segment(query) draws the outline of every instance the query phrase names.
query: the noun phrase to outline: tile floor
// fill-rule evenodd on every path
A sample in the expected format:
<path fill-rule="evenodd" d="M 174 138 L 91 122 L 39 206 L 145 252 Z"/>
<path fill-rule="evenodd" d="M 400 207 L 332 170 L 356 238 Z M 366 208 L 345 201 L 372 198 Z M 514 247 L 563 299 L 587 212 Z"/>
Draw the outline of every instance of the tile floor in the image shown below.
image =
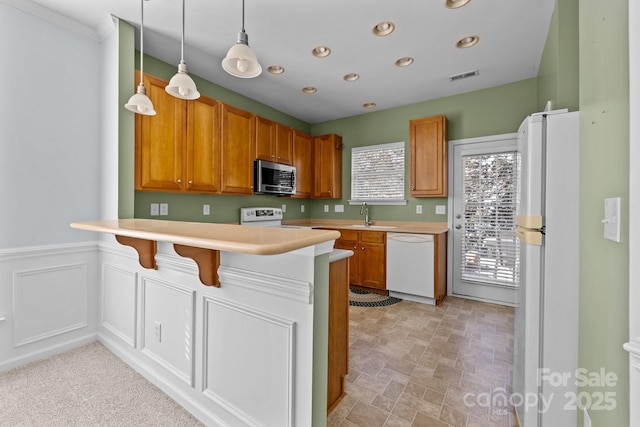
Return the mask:
<path fill-rule="evenodd" d="M 448 296 L 440 307 L 405 301 L 386 307 L 350 307 L 350 370 L 346 384 L 347 395 L 328 417 L 328 427 L 418 426 L 456 426 L 471 427 L 516 425 L 512 409 L 503 399 L 510 393 L 510 385 L 513 349 L 513 324 L 514 316 L 512 308 Z"/>

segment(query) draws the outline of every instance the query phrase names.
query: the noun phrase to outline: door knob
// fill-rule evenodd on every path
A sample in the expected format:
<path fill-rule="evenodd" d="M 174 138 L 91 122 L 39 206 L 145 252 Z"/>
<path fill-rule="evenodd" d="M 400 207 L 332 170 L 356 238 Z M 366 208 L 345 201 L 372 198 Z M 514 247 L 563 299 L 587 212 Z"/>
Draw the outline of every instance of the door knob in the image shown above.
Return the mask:
<path fill-rule="evenodd" d="M 456 225 L 455 226 L 456 229 L 460 229 L 463 227 L 459 224 L 458 224 Z"/>
<path fill-rule="evenodd" d="M 460 219 L 462 217 L 461 214 L 457 214 L 456 217 L 456 219 Z"/>

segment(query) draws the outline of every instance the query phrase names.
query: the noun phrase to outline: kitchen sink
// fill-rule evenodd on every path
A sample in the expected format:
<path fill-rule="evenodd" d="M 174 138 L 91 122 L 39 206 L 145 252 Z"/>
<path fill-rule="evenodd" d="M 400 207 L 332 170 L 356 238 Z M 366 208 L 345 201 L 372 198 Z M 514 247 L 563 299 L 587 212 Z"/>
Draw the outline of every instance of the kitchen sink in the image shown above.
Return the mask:
<path fill-rule="evenodd" d="M 366 226 L 363 224 L 356 224 L 348 226 L 353 228 L 372 229 L 379 229 L 377 230 L 392 229 L 396 228 L 398 227 L 392 226 L 374 225 Z"/>

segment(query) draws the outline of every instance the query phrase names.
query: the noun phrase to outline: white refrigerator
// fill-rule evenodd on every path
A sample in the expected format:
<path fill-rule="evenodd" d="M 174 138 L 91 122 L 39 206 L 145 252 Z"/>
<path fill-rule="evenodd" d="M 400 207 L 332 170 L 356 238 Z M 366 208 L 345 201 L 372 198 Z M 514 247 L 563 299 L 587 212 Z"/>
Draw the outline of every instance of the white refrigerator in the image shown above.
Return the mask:
<path fill-rule="evenodd" d="M 521 425 L 525 427 L 556 427 L 575 426 L 577 422 L 576 397 L 576 373 L 578 366 L 579 197 L 579 113 L 558 110 L 533 114 L 525 119 L 518 130 L 518 148 L 520 163 L 519 195 L 517 212 L 518 234 L 520 241 L 520 280 L 515 311 L 513 393 L 512 397 Z"/>

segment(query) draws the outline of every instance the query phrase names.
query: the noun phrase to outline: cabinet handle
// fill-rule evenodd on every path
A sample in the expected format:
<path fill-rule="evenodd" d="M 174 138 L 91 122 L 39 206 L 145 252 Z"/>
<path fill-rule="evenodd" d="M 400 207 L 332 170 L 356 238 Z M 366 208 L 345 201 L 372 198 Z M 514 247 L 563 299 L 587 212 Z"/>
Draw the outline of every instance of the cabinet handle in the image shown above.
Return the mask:
<path fill-rule="evenodd" d="M 356 250 L 357 250 L 357 246 L 354 246 L 353 249 Z"/>
<path fill-rule="evenodd" d="M 365 247 L 361 247 L 361 250 L 365 250 Z"/>
<path fill-rule="evenodd" d="M 193 181 L 191 180 L 188 181 L 189 184 L 193 184 Z"/>
<path fill-rule="evenodd" d="M 412 186 L 411 191 L 415 191 L 415 187 L 413 187 Z"/>
<path fill-rule="evenodd" d="M 182 183 L 182 181 L 183 180 L 179 179 L 178 178 L 177 183 Z"/>

